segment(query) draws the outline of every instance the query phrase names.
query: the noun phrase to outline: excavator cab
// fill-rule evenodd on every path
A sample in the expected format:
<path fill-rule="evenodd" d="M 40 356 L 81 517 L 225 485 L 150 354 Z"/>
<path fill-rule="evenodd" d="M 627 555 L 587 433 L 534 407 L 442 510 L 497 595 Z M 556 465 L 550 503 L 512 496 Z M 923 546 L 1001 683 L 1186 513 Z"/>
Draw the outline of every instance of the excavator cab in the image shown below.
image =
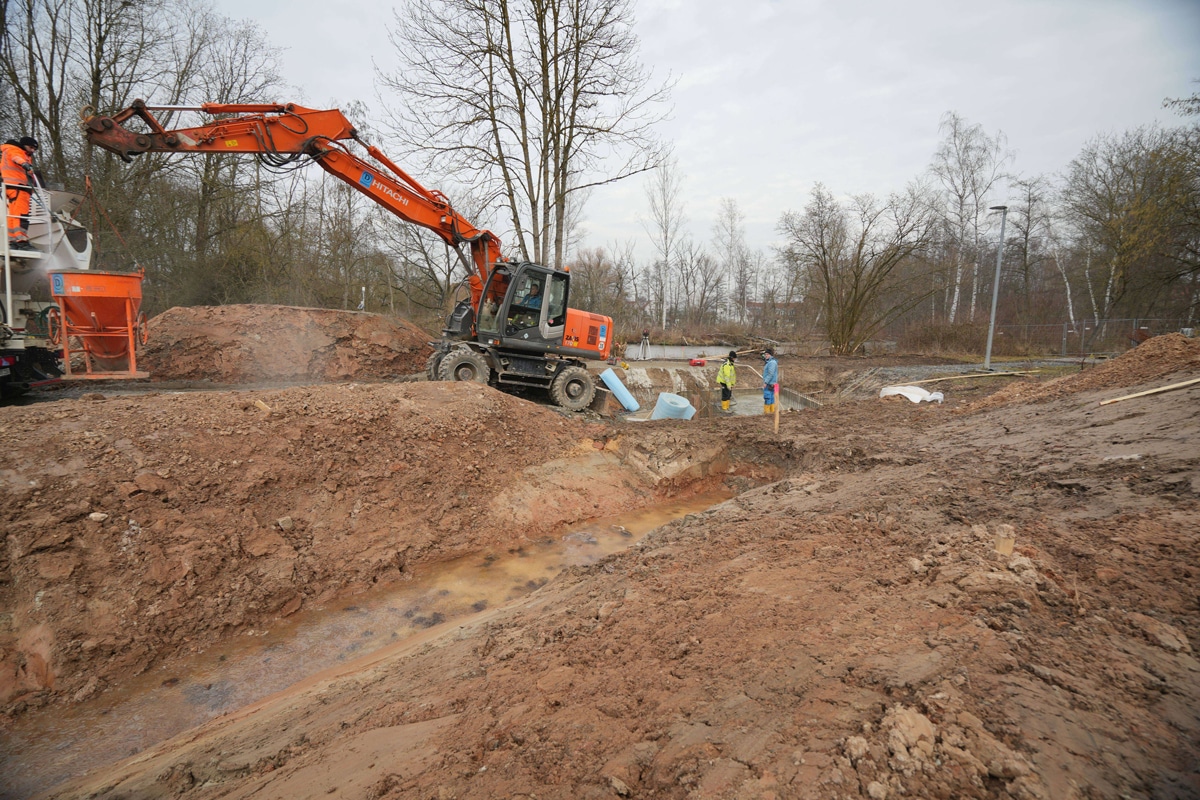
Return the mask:
<path fill-rule="evenodd" d="M 569 286 L 569 274 L 526 262 L 521 264 L 497 266 L 491 273 L 482 293 L 477 321 L 477 339 L 481 344 L 541 352 L 562 348 Z"/>

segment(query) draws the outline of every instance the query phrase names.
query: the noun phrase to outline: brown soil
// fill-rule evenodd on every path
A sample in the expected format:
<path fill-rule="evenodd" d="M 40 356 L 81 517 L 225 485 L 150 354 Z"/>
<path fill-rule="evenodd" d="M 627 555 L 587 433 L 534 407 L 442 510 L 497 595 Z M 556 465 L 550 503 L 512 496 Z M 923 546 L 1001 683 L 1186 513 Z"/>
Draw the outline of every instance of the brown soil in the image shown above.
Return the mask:
<path fill-rule="evenodd" d="M 561 575 L 525 599 L 437 628 L 47 792 L 53 797 L 664 798 L 864 797 L 1183 798 L 1200 796 L 1200 663 L 1194 658 L 1199 570 L 1200 386 L 1102 407 L 1096 401 L 1146 387 L 1150 378 L 1200 375 L 1193 342 L 1151 341 L 1099 369 L 1043 386 L 1044 397 L 933 405 L 863 400 L 784 416 L 778 436 L 764 417 L 624 424 L 583 421 L 473 384 L 344 385 L 50 403 L 0 410 L 5 548 L 0 555 L 0 690 L 12 725 L 118 686 L 128 675 L 303 608 L 389 581 L 448 557 L 555 536 L 565 523 L 723 485 L 735 498 L 657 530 L 638 547 Z"/>
<path fill-rule="evenodd" d="M 159 381 L 206 381 L 216 384 L 237 384 L 249 382 L 284 382 L 392 379 L 423 372 L 431 351 L 429 334 L 402 319 L 367 313 L 267 305 L 230 305 L 215 307 L 174 307 L 149 321 L 150 340 L 139 360 L 139 367 Z"/>
<path fill-rule="evenodd" d="M 1200 340 L 1187 338 L 1177 332 L 1147 339 L 1141 345 L 1118 358 L 1086 369 L 1076 374 L 1067 375 L 1049 381 L 1027 380 L 1016 382 L 972 405 L 972 410 L 977 411 L 1017 402 L 1044 402 L 1082 392 L 1128 386 L 1162 379 L 1174 373 L 1200 371 Z"/>

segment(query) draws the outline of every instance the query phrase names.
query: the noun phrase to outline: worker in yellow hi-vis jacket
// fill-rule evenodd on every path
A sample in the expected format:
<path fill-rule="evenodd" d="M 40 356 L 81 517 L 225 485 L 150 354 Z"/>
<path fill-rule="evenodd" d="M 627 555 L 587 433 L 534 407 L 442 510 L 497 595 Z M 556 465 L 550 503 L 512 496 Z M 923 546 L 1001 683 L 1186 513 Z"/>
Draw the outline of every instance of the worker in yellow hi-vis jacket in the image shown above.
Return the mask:
<path fill-rule="evenodd" d="M 719 370 L 717 376 L 717 381 L 721 388 L 721 410 L 726 413 L 730 413 L 730 402 L 732 398 L 732 392 L 737 380 L 735 367 L 736 351 L 731 350 Z"/>

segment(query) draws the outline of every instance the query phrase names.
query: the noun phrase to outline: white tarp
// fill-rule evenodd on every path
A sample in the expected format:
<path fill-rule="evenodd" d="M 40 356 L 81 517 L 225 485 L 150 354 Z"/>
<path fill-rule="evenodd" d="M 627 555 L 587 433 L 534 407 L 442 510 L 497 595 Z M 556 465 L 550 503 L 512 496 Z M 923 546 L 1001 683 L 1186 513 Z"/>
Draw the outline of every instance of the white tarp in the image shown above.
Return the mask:
<path fill-rule="evenodd" d="M 880 398 L 896 395 L 902 396 L 915 403 L 919 403 L 925 401 L 931 402 L 935 401 L 939 403 L 943 402 L 944 397 L 942 392 L 929 392 L 922 388 L 915 386 L 891 386 L 880 389 Z"/>

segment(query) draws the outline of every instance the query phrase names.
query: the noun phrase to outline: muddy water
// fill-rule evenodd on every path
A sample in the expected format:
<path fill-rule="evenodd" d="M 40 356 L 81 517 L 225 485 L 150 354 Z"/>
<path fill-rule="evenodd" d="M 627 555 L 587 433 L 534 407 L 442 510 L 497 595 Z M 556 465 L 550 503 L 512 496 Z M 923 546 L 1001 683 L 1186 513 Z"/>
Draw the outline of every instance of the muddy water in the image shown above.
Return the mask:
<path fill-rule="evenodd" d="M 179 663 L 157 667 L 121 687 L 66 710 L 50 709 L 34 714 L 0 736 L 0 798 L 23 798 L 85 771 L 126 757 L 182 731 L 281 690 L 313 674 L 400 641 L 434 625 L 512 601 L 538 589 L 567 567 L 591 564 L 640 540 L 647 532 L 671 520 L 700 511 L 728 498 L 728 494 L 708 494 L 623 515 L 596 520 L 567 531 L 560 539 L 532 544 L 514 552 L 484 553 L 414 571 L 411 581 L 374 593 L 360 595 L 329 608 L 298 614 L 269 631 L 254 631 Z"/>
<path fill-rule="evenodd" d="M 683 396 L 696 410 L 695 418 L 727 416 L 720 409 L 720 390 L 713 390 L 702 392 L 690 392 Z M 754 416 L 763 414 L 763 399 L 761 390 L 735 390 L 729 414 L 735 416 Z M 820 403 L 802 394 L 789 390 L 783 390 L 779 399 L 780 410 L 785 411 L 819 407 Z M 653 412 L 657 399 L 657 395 L 646 403 L 639 400 L 642 406 L 639 411 L 629 415 L 625 418 L 634 421 L 648 420 Z"/>

